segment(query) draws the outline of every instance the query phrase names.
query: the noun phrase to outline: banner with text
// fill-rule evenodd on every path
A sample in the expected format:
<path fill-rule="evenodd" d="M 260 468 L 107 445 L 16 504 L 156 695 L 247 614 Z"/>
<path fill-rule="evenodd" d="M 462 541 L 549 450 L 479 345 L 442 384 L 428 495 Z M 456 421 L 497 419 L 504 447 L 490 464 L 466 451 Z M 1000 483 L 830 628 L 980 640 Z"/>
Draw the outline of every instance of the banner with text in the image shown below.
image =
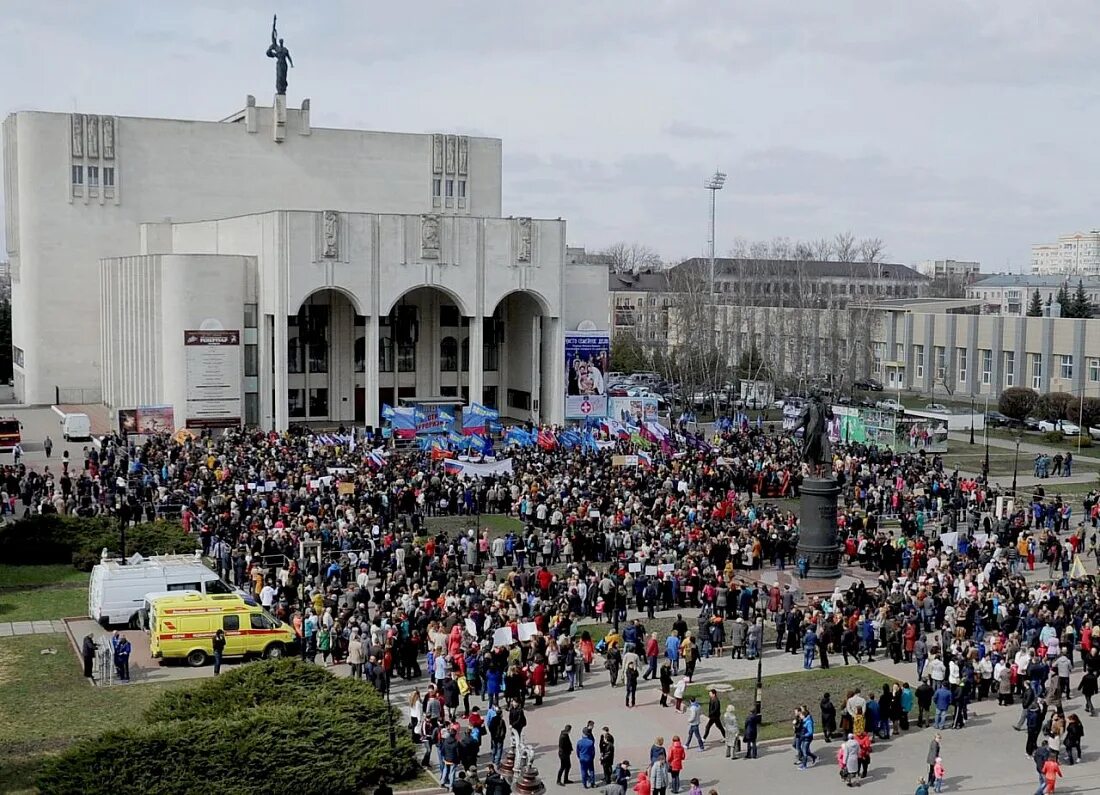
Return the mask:
<path fill-rule="evenodd" d="M 193 428 L 223 428 L 240 426 L 242 413 L 241 406 L 241 335 L 239 329 L 184 330 L 186 393 L 185 426 Z"/>
<path fill-rule="evenodd" d="M 565 333 L 566 398 L 565 415 L 566 419 L 582 419 L 588 417 L 603 417 L 608 415 L 608 401 L 606 391 L 606 375 L 609 370 L 610 358 L 610 337 L 607 331 L 570 331 Z"/>

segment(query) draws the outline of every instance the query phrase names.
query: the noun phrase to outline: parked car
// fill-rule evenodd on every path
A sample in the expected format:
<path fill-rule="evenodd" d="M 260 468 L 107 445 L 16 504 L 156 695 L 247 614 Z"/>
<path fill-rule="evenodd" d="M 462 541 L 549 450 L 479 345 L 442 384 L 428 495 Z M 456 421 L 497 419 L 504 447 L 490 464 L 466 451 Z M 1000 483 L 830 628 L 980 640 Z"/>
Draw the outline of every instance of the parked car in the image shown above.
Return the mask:
<path fill-rule="evenodd" d="M 875 402 L 875 408 L 887 411 L 900 412 L 904 411 L 904 408 L 896 399 L 891 398 Z"/>
<path fill-rule="evenodd" d="M 1088 427 L 1088 435 L 1094 440 L 1100 440 L 1100 427 Z"/>
<path fill-rule="evenodd" d="M 1023 421 L 1023 426 L 1025 430 L 1036 431 L 1040 430 L 1040 420 L 1034 417 L 1028 416 Z"/>
<path fill-rule="evenodd" d="M 884 385 L 876 379 L 872 378 L 867 378 L 865 379 L 861 379 L 854 382 L 854 387 L 859 390 L 880 392 L 884 390 Z"/>
<path fill-rule="evenodd" d="M 1068 435 L 1078 435 L 1080 432 L 1080 427 L 1076 424 L 1066 420 L 1043 420 L 1038 423 L 1038 431 L 1045 432 L 1060 431 Z"/>
<path fill-rule="evenodd" d="M 985 413 L 985 419 L 986 423 L 993 427 L 1004 427 L 1012 425 L 1014 420 L 1011 418 L 998 411 L 989 411 Z"/>
<path fill-rule="evenodd" d="M 940 412 L 946 413 L 948 410 L 944 404 L 932 403 L 925 404 L 924 409 L 925 411 Z"/>

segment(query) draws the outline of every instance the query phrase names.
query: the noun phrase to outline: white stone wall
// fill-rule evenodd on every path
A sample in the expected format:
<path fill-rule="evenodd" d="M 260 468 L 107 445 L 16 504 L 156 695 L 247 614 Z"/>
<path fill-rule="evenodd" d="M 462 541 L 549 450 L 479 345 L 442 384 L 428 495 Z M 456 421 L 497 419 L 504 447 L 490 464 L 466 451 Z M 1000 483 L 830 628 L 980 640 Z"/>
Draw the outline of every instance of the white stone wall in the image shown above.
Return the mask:
<path fill-rule="evenodd" d="M 25 367 L 17 369 L 18 398 L 33 403 L 52 402 L 54 387 L 92 387 L 101 384 L 98 260 L 150 249 L 164 250 L 164 239 L 140 239 L 140 224 L 228 217 L 286 207 L 308 210 L 411 213 L 432 212 L 433 135 L 309 128 L 304 112 L 288 108 L 287 133 L 281 144 L 272 139 L 270 108 L 252 108 L 235 123 L 115 117 L 114 188 L 113 196 L 72 195 L 71 166 L 86 159 L 73 157 L 71 114 L 26 111 L 11 115 L 4 126 L 5 183 L 8 254 L 21 277 L 13 286 L 13 343 L 24 350 Z M 466 207 L 441 205 L 436 212 L 492 216 L 500 214 L 501 143 L 498 139 L 468 138 Z"/>

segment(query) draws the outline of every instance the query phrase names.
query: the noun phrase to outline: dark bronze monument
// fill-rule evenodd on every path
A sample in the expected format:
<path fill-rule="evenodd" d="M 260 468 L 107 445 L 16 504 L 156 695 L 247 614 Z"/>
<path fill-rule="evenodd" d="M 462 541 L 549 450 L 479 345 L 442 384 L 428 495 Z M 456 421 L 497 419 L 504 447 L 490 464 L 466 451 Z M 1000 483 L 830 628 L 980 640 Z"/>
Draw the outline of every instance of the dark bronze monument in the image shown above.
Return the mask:
<path fill-rule="evenodd" d="M 276 28 L 277 16 L 274 16 L 271 34 L 271 43 L 266 52 L 267 57 L 276 59 L 276 94 L 285 96 L 287 87 L 287 76 L 288 64 L 292 69 L 293 63 L 289 51 L 284 45 L 284 40 L 278 37 Z"/>
<path fill-rule="evenodd" d="M 831 408 L 822 401 L 820 394 L 815 391 L 802 413 L 796 427 L 802 429 L 803 461 L 809 465 L 810 473 L 802 482 L 800 501 L 800 524 L 797 556 L 807 561 L 806 576 L 812 578 L 837 578 L 841 575 L 838 567 L 840 555 L 837 540 L 837 500 L 840 490 L 831 471 L 832 450 L 828 434 L 828 422 L 832 417 Z"/>

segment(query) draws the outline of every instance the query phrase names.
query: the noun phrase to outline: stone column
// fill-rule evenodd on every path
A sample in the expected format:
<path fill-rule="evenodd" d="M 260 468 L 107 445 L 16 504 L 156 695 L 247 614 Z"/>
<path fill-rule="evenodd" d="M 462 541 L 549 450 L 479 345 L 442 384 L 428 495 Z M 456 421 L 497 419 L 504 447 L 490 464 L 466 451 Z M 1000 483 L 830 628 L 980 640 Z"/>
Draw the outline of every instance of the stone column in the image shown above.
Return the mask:
<path fill-rule="evenodd" d="M 274 317 L 274 361 L 275 365 L 274 382 L 274 405 L 275 431 L 284 431 L 289 427 L 288 404 L 288 319 L 284 311 L 279 311 Z"/>
<path fill-rule="evenodd" d="M 469 331 L 469 402 L 481 402 L 483 397 L 484 365 L 484 318 L 478 314 L 470 318 Z M 498 403 L 501 396 L 498 395 Z"/>
<path fill-rule="evenodd" d="M 364 377 L 365 399 L 365 422 L 373 427 L 379 426 L 379 319 L 377 315 L 368 315 L 365 321 L 365 370 Z"/>
<path fill-rule="evenodd" d="M 807 577 L 817 579 L 840 578 L 839 563 L 840 554 L 837 542 L 837 500 L 840 490 L 832 476 L 824 478 L 810 477 L 804 480 L 801 487 L 800 506 L 800 524 L 797 557 L 806 559 L 808 564 Z"/>

